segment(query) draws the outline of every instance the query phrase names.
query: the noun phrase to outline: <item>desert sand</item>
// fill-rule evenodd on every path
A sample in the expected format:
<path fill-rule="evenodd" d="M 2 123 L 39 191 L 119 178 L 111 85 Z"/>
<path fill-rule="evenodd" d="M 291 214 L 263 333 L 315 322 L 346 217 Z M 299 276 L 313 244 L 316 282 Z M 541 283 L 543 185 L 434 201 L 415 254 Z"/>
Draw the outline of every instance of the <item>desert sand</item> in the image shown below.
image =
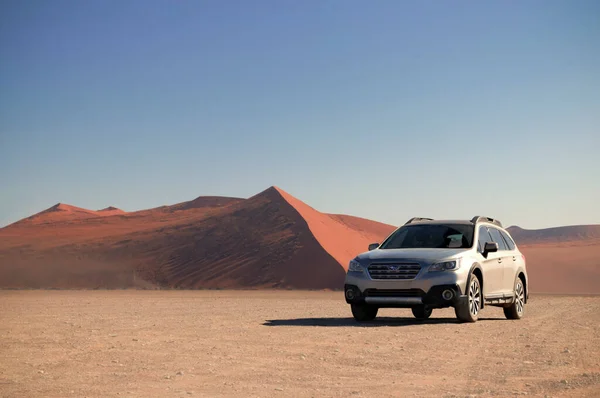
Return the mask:
<path fill-rule="evenodd" d="M 582 297 L 532 296 L 524 318 L 518 321 L 506 321 L 500 308 L 484 308 L 480 321 L 473 324 L 457 324 L 452 309 L 434 311 L 431 319 L 423 322 L 414 320 L 409 310 L 385 309 L 374 323 L 361 327 L 353 320 L 340 292 L 258 291 L 0 291 L 0 396 L 5 397 L 343 397 L 512 397 L 598 397 L 600 393 L 600 297 Z"/>

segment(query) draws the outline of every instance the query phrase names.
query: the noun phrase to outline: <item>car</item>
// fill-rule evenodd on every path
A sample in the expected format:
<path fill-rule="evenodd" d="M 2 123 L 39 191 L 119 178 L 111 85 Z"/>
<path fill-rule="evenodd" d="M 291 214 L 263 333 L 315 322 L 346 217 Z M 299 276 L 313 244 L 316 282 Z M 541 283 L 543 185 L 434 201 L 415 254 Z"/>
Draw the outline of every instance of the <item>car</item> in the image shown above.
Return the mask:
<path fill-rule="evenodd" d="M 453 307 L 459 322 L 476 322 L 482 309 L 488 306 L 502 307 L 506 318 L 513 320 L 522 319 L 529 296 L 529 282 L 526 266 L 526 260 L 509 233 L 498 220 L 483 216 L 476 216 L 469 220 L 436 220 L 429 218 L 414 217 L 391 233 L 383 242 L 370 244 L 367 251 L 360 254 L 350 261 L 345 277 L 344 290 L 345 299 L 356 321 L 365 322 L 374 320 L 380 308 L 410 308 L 415 318 L 423 320 L 430 317 L 433 309 Z"/>

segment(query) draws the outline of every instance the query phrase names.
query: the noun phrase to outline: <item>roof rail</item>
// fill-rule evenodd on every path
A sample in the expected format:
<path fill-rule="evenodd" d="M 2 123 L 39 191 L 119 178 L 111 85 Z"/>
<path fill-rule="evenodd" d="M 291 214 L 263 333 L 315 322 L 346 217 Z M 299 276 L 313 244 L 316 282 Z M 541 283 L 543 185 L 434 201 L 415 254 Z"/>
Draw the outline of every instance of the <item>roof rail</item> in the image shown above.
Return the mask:
<path fill-rule="evenodd" d="M 433 219 L 431 218 L 425 218 L 417 217 L 413 217 L 404 224 L 405 225 L 415 222 L 426 220 L 433 221 Z"/>
<path fill-rule="evenodd" d="M 490 217 L 482 216 L 476 216 L 471 219 L 471 222 L 475 224 L 479 222 L 488 222 L 496 225 L 500 227 L 501 228 L 503 227 L 500 221 L 496 219 Z"/>

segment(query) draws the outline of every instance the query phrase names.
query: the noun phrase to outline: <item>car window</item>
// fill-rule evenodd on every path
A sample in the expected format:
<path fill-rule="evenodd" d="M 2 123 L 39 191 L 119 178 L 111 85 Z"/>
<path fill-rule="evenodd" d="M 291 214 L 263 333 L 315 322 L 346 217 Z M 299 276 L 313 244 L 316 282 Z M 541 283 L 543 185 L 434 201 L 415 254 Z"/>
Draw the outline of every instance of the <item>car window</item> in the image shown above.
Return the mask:
<path fill-rule="evenodd" d="M 489 231 L 492 238 L 494 242 L 498 243 L 498 249 L 499 251 L 503 251 L 508 250 L 508 248 L 498 229 L 494 228 L 489 228 Z"/>
<path fill-rule="evenodd" d="M 486 226 L 481 226 L 479 229 L 478 247 L 478 251 L 483 254 L 483 250 L 486 242 L 492 242 L 492 239 L 490 235 Z"/>
<path fill-rule="evenodd" d="M 508 250 L 514 250 L 515 248 L 515 244 L 513 240 L 511 238 L 506 232 L 501 230 L 500 232 L 506 243 L 508 247 Z"/>
<path fill-rule="evenodd" d="M 464 224 L 428 224 L 418 225 L 405 225 L 391 235 L 380 247 L 380 249 L 426 248 L 468 248 L 472 247 L 474 229 L 472 225 Z"/>

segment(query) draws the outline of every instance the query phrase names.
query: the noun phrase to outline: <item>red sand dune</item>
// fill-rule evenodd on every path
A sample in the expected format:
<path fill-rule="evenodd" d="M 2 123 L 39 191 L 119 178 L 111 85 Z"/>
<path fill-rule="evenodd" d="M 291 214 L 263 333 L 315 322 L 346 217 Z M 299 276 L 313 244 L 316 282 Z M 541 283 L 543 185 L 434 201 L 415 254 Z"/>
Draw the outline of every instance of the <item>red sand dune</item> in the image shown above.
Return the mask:
<path fill-rule="evenodd" d="M 345 267 L 350 259 L 366 249 L 370 242 L 383 240 L 395 227 L 355 217 L 320 213 L 279 189 L 272 187 L 248 199 L 212 197 L 202 197 L 175 205 L 128 213 L 108 208 L 106 212 L 117 213 L 115 217 L 98 217 L 96 212 L 85 210 L 85 216 L 75 217 L 65 213 L 61 219 L 35 223 L 18 222 L 0 231 L 0 285 L 10 287 L 98 287 L 157 286 L 188 288 L 212 287 L 272 287 L 321 289 L 326 288 L 337 289 L 342 287 Z M 328 235 L 342 235 L 332 240 Z"/>
<path fill-rule="evenodd" d="M 60 204 L 0 230 L 0 287 L 113 288 L 135 287 L 152 288 L 164 287 L 185 288 L 277 288 L 341 289 L 348 262 L 357 254 L 366 250 L 369 243 L 380 242 L 394 230 L 393 226 L 353 216 L 322 213 L 275 186 L 247 199 L 216 197 L 201 197 L 174 205 L 133 212 L 125 212 L 113 207 L 95 211 Z M 557 293 L 600 293 L 600 242 L 598 225 L 531 231 L 511 227 L 511 232 L 527 257 L 532 292 Z"/>

